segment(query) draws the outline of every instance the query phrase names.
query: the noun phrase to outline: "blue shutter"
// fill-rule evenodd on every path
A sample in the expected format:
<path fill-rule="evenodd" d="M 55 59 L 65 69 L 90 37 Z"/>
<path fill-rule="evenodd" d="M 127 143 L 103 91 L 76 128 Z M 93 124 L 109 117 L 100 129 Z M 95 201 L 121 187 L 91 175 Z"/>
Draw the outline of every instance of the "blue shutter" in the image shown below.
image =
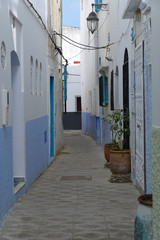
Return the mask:
<path fill-rule="evenodd" d="M 108 79 L 105 74 L 104 76 L 103 74 L 103 105 L 106 106 L 104 105 L 108 104 Z"/>
<path fill-rule="evenodd" d="M 95 6 L 95 10 L 96 12 L 100 11 L 101 7 L 102 6 Z M 95 0 L 95 4 L 102 4 L 102 0 Z"/>

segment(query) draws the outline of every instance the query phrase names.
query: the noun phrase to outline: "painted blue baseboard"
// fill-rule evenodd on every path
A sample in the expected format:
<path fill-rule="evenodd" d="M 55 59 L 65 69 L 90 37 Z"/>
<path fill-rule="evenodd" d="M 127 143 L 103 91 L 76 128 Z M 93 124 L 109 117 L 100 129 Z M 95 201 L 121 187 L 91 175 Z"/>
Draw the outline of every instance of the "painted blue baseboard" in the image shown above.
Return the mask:
<path fill-rule="evenodd" d="M 45 116 L 40 118 L 32 120 L 26 122 L 26 173 L 26 181 L 27 187 L 31 185 L 42 172 L 48 167 L 49 163 L 49 136 L 48 131 L 49 127 L 48 123 L 49 121 L 48 116 Z"/>
<path fill-rule="evenodd" d="M 0 221 L 2 220 L 5 215 L 14 203 L 13 194 L 13 180 L 12 153 L 12 127 L 7 127 L 0 129 Z"/>
<path fill-rule="evenodd" d="M 104 148 L 104 144 L 112 142 L 111 141 L 111 136 L 110 125 L 107 121 L 103 121 L 102 119 L 102 145 Z"/>
<path fill-rule="evenodd" d="M 9 210 L 18 199 L 23 196 L 29 187 L 48 166 L 49 164 L 49 135 L 48 131 L 49 127 L 49 120 L 48 115 L 40 118 L 31 120 L 26 122 L 25 130 L 26 154 L 26 181 L 24 186 L 15 194 L 14 193 L 13 167 L 12 160 L 12 128 L 11 126 L 0 129 L 0 220 L 1 222 Z"/>
<path fill-rule="evenodd" d="M 82 131 L 86 134 L 94 138 L 95 139 L 97 144 L 101 144 L 104 148 L 104 144 L 106 143 L 110 143 L 111 141 L 111 136 L 110 127 L 108 122 L 104 122 L 99 116 L 96 116 L 86 112 L 82 112 Z M 101 131 L 101 127 L 102 125 L 102 129 Z"/>

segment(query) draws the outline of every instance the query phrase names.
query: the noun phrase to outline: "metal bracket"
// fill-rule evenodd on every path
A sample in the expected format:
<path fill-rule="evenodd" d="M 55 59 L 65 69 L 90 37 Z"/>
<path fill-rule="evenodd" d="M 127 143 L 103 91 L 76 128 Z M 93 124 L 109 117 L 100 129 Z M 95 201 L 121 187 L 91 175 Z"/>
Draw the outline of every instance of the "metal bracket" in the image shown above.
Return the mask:
<path fill-rule="evenodd" d="M 96 4 L 92 3 L 91 6 L 92 6 L 92 10 L 93 12 L 93 7 L 99 7 L 97 6 L 101 7 L 101 10 L 104 11 L 109 11 L 109 4 L 108 3 L 106 4 Z"/>

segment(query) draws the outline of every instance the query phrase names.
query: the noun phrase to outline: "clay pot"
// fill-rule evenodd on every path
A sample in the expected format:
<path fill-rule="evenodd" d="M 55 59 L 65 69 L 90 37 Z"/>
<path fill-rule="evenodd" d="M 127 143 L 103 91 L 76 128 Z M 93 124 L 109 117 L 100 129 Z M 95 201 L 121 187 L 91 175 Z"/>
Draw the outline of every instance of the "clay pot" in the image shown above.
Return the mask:
<path fill-rule="evenodd" d="M 104 152 L 105 158 L 109 163 L 110 161 L 110 150 L 114 150 L 118 149 L 118 145 L 112 144 L 113 143 L 108 143 L 104 145 Z"/>
<path fill-rule="evenodd" d="M 125 174 L 130 173 L 131 169 L 130 152 L 129 150 L 116 150 L 118 151 L 111 150 L 110 153 L 110 168 L 112 173 L 115 174 Z"/>

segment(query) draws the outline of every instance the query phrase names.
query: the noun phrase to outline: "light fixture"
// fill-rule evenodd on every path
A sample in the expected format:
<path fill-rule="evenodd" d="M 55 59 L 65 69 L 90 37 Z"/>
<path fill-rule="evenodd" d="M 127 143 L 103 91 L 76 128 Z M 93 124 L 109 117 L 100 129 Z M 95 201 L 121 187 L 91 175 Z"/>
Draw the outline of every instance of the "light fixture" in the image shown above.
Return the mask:
<path fill-rule="evenodd" d="M 93 10 L 89 15 L 86 20 L 87 20 L 87 26 L 89 30 L 89 32 L 90 30 L 92 34 L 97 30 L 98 26 L 98 22 L 99 20 L 95 12 Z"/>
<path fill-rule="evenodd" d="M 96 13 L 93 11 L 93 7 L 95 6 L 100 7 L 102 7 L 104 11 L 108 11 L 108 4 L 93 4 L 91 5 L 92 7 L 92 11 L 86 19 L 87 21 L 87 26 L 89 30 L 89 32 L 90 30 L 92 34 L 97 30 L 98 26 L 98 22 L 99 20 Z"/>

